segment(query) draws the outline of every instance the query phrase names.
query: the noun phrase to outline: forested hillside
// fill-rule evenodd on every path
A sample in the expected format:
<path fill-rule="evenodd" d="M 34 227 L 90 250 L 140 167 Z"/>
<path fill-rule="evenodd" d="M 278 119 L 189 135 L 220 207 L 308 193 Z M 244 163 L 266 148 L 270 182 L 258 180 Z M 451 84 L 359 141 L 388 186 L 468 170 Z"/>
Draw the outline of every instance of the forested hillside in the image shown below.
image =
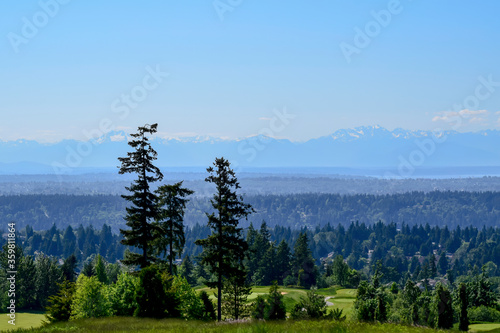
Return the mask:
<path fill-rule="evenodd" d="M 491 266 L 490 275 L 500 275 L 500 271 L 495 267 L 500 266 L 500 229 L 491 227 L 487 228 L 470 227 L 451 229 L 447 227 L 432 227 L 427 225 L 404 226 L 398 229 L 394 223 L 388 224 L 379 222 L 372 225 L 361 223 L 352 223 L 348 226 L 328 224 L 322 228 L 318 227 L 308 230 L 277 226 L 267 229 L 267 223 L 264 228 L 269 235 L 265 236 L 277 247 L 283 241 L 292 249 L 302 232 L 307 235 L 309 248 L 313 257 L 317 263 L 335 255 L 343 255 L 350 267 L 368 272 L 374 268 L 369 264 L 381 260 L 385 267 L 393 268 L 386 277 L 396 281 L 404 277 L 406 272 L 418 275 L 425 264 L 424 259 L 436 255 L 435 261 L 441 254 L 446 254 L 446 259 L 442 259 L 438 270 L 443 274 L 453 266 L 456 275 L 465 274 L 470 267 L 483 265 L 491 261 L 496 266 Z M 99 230 L 89 227 L 85 227 L 59 229 L 54 226 L 46 231 L 34 231 L 30 226 L 19 232 L 19 240 L 26 254 L 42 253 L 62 259 L 74 253 L 81 266 L 87 260 L 92 260 L 98 253 L 110 262 L 122 259 L 126 246 L 120 244 L 121 236 L 113 234 L 109 226 L 105 225 Z M 194 244 L 196 239 L 201 239 L 210 234 L 210 230 L 204 223 L 185 230 L 185 247 L 180 257 L 190 256 L 194 260 L 201 252 L 201 247 Z M 259 225 L 245 229 L 246 238 L 250 238 Z M 263 246 L 259 246 L 255 251 L 261 251 Z M 259 253 L 258 258 L 264 257 L 264 253 Z"/>
<path fill-rule="evenodd" d="M 426 224 L 452 228 L 472 225 L 483 226 L 496 226 L 500 220 L 500 192 L 443 192 L 436 191 L 428 193 L 416 192 L 387 195 L 372 195 L 360 194 L 354 195 L 320 194 L 258 195 L 247 196 L 246 199 L 257 211 L 247 220 L 240 221 L 243 227 L 248 227 L 250 221 L 258 224 L 265 219 L 270 226 L 282 226 L 296 228 L 323 226 L 329 223 L 348 226 L 352 220 L 372 224 L 380 220 L 387 223 L 394 222 L 400 226 L 403 222 L 409 225 Z M 109 225 L 114 233 L 118 233 L 119 228 L 123 228 L 126 203 L 120 196 L 105 195 L 87 196 L 65 195 L 21 195 L 19 196 L 0 196 L 0 219 L 4 221 L 15 221 L 20 229 L 30 224 L 35 230 L 47 230 L 54 224 L 61 229 L 69 225 L 75 227 L 92 225 L 96 228 L 101 228 L 105 224 Z M 196 197 L 189 201 L 186 208 L 185 222 L 187 226 L 206 223 L 205 212 L 210 211 L 208 198 Z"/>

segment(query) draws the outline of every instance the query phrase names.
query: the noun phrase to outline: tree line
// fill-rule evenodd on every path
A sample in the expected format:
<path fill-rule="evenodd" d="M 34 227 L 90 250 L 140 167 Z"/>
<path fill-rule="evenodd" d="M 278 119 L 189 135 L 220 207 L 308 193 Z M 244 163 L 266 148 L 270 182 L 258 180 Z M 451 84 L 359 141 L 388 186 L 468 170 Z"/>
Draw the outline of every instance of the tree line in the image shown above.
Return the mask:
<path fill-rule="evenodd" d="M 500 206 L 500 192 L 433 191 L 431 192 L 413 192 L 385 195 L 365 194 L 343 195 L 337 194 L 309 193 L 274 195 L 245 195 L 245 201 L 253 206 L 256 211 L 249 216 L 248 221 L 242 219 L 241 226 L 247 228 L 250 222 L 258 224 L 265 219 L 269 226 L 289 226 L 294 229 L 322 227 L 328 224 L 342 224 L 346 229 L 353 220 L 369 225 L 381 220 L 385 223 L 395 222 L 400 226 L 405 223 L 411 226 L 426 224 L 454 229 L 459 226 L 463 228 L 471 225 L 480 226 L 495 226 L 500 217 L 500 212 L 496 207 Z M 129 203 L 118 195 L 68 195 L 58 194 L 48 195 L 34 194 L 32 195 L 8 195 L 0 196 L 0 219 L 7 221 L 16 221 L 19 229 L 29 225 L 36 230 L 48 230 L 54 223 L 59 227 L 70 225 L 75 229 L 81 224 L 85 227 L 92 225 L 99 230 L 105 223 L 116 233 L 125 226 L 123 218 Z M 205 217 L 204 213 L 213 210 L 208 199 L 197 194 L 191 197 L 186 206 L 184 220 L 185 225 L 191 228 L 198 224 L 204 224 Z"/>

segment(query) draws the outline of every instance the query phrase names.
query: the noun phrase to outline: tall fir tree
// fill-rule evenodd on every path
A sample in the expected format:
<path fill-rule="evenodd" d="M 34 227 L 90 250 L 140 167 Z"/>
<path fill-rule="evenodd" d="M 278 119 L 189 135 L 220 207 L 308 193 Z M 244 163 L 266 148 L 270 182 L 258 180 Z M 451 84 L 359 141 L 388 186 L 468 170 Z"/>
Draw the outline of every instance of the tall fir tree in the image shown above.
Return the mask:
<path fill-rule="evenodd" d="M 309 288 L 316 283 L 316 276 L 317 274 L 313 256 L 308 244 L 308 238 L 306 232 L 301 232 L 295 244 L 294 249 L 294 259 L 293 259 L 295 274 L 297 278 L 297 284 L 303 287 Z"/>
<path fill-rule="evenodd" d="M 244 271 L 243 261 L 249 246 L 242 235 L 242 228 L 238 228 L 239 220 L 248 216 L 253 210 L 250 205 L 243 202 L 243 198 L 235 193 L 240 187 L 234 172 L 230 167 L 230 162 L 222 158 L 216 158 L 213 167 L 206 168 L 210 175 L 205 179 L 207 182 L 212 183 L 216 186 L 216 192 L 211 200 L 211 204 L 216 211 L 210 214 L 206 213 L 208 220 L 208 225 L 211 229 L 212 233 L 206 239 L 197 239 L 196 244 L 203 247 L 203 251 L 201 255 L 201 263 L 209 266 L 211 273 L 215 275 L 216 281 L 206 282 L 211 288 L 216 287 L 218 291 L 217 317 L 220 322 L 222 315 L 221 303 L 222 299 L 223 278 L 230 279 L 233 277 L 239 277 Z M 237 282 L 241 279 L 235 279 Z"/>
<path fill-rule="evenodd" d="M 182 262 L 182 263 L 179 270 L 182 276 L 185 277 L 189 284 L 193 286 L 196 284 L 196 280 L 195 280 L 193 272 L 194 270 L 194 266 L 191 260 L 189 255 L 187 255 Z"/>
<path fill-rule="evenodd" d="M 283 279 L 290 275 L 292 255 L 289 247 L 285 240 L 282 240 L 278 246 L 276 256 L 276 273 L 278 278 L 278 282 L 283 284 Z"/>
<path fill-rule="evenodd" d="M 99 282 L 106 284 L 108 283 L 108 277 L 106 273 L 106 269 L 104 261 L 101 255 L 99 253 L 96 258 L 96 262 L 94 266 L 95 274 Z"/>
<path fill-rule="evenodd" d="M 451 294 L 449 290 L 445 288 L 442 284 L 438 283 L 435 291 L 433 303 L 434 311 L 436 316 L 435 321 L 435 325 L 437 328 L 448 329 L 453 326 L 453 317 L 454 319 L 453 311 L 453 307 Z"/>
<path fill-rule="evenodd" d="M 163 176 L 159 168 L 152 163 L 157 157 L 157 152 L 151 147 L 147 135 L 157 133 L 157 124 L 140 126 L 137 133 L 131 135 L 133 139 L 127 144 L 135 150 L 127 153 L 127 157 L 122 157 L 118 158 L 121 163 L 119 173 L 124 174 L 128 173 L 137 174 L 137 178 L 126 190 L 132 193 L 128 195 L 121 196 L 132 204 L 126 208 L 127 213 L 125 219 L 129 230 L 119 229 L 123 236 L 122 244 L 130 246 L 134 246 L 142 250 L 142 254 L 131 252 L 127 252 L 127 257 L 121 261 L 128 265 L 139 265 L 142 269 L 155 261 L 152 245 L 155 226 L 151 223 L 157 216 L 157 196 L 150 190 L 150 184 L 163 179 Z"/>
<path fill-rule="evenodd" d="M 176 256 L 182 253 L 185 243 L 185 237 L 183 220 L 186 204 L 189 200 L 184 197 L 194 193 L 194 191 L 182 187 L 182 181 L 172 185 L 161 185 L 155 192 L 158 197 L 158 209 L 159 213 L 157 217 L 158 228 L 155 233 L 155 242 L 156 254 L 166 254 L 169 262 L 169 272 L 173 276 L 173 262 Z M 167 253 L 168 246 L 168 255 Z"/>
<path fill-rule="evenodd" d="M 467 332 L 469 327 L 468 311 L 467 310 L 469 301 L 468 300 L 468 294 L 467 287 L 465 283 L 461 283 L 458 290 L 459 294 L 459 307 L 460 311 L 459 318 L 459 330 Z"/>
<path fill-rule="evenodd" d="M 223 291 L 221 303 L 222 311 L 227 318 L 231 318 L 237 320 L 246 317 L 250 315 L 250 307 L 247 303 L 248 296 L 251 294 L 251 286 L 247 284 L 245 271 L 242 270 L 236 274 L 224 280 L 223 285 Z"/>
<path fill-rule="evenodd" d="M 76 274 L 77 260 L 75 255 L 73 254 L 72 254 L 66 258 L 61 268 L 62 270 L 63 279 L 65 279 L 70 282 L 75 282 L 76 280 Z"/>

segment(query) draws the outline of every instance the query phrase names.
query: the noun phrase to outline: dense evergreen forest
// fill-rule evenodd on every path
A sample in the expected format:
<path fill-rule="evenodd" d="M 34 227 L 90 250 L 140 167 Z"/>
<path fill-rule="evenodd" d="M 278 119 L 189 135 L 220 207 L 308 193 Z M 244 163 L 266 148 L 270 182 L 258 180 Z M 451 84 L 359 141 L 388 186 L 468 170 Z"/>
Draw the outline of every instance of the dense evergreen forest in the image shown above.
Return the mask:
<path fill-rule="evenodd" d="M 495 276 L 500 274 L 496 267 L 500 265 L 500 229 L 491 227 L 483 228 L 470 227 L 451 229 L 444 227 L 425 225 L 404 226 L 398 229 L 394 223 L 386 224 L 379 222 L 372 225 L 356 222 L 348 226 L 327 224 L 323 227 L 296 229 L 278 226 L 270 229 L 264 221 L 264 228 L 268 234 L 269 241 L 277 247 L 281 242 L 285 242 L 289 248 L 293 248 L 302 232 L 308 239 L 308 245 L 315 262 L 319 266 L 321 262 L 326 262 L 337 255 L 342 255 L 350 267 L 370 274 L 373 262 L 380 260 L 384 266 L 392 269 L 390 279 L 398 281 L 408 274 L 418 274 L 434 254 L 436 263 L 440 261 L 440 273 L 444 275 L 451 268 L 456 276 L 466 273 L 473 266 L 481 267 L 487 263 L 490 268 L 490 275 Z M 26 255 L 46 254 L 62 260 L 74 253 L 81 268 L 84 263 L 93 260 L 98 253 L 111 264 L 121 260 L 125 251 L 134 249 L 120 243 L 121 236 L 112 233 L 110 227 L 105 225 L 99 230 L 89 227 L 80 226 L 74 230 L 71 226 L 59 230 L 55 225 L 47 231 L 34 231 L 30 225 L 18 233 L 18 241 Z M 211 233 L 207 225 L 196 225 L 185 230 L 185 242 L 184 251 L 177 257 L 184 259 L 189 256 L 194 265 L 202 249 L 194 243 L 196 239 L 202 239 Z M 245 237 L 252 240 L 255 229 L 261 229 L 252 225 L 245 232 Z"/>
<path fill-rule="evenodd" d="M 342 224 L 346 227 L 354 220 L 368 224 L 372 224 L 380 220 L 387 223 L 418 225 L 447 226 L 451 228 L 472 226 L 496 226 L 500 218 L 500 192 L 448 192 L 434 191 L 429 193 L 415 192 L 387 195 L 378 195 L 358 194 L 354 195 L 322 194 L 252 195 L 246 196 L 245 200 L 253 206 L 256 211 L 248 219 L 240 222 L 243 227 L 248 227 L 250 222 L 258 224 L 265 219 L 270 227 L 281 226 L 297 229 L 304 227 L 313 228 L 319 226 Z M 124 216 L 127 203 L 121 196 L 108 195 L 21 195 L 17 196 L 0 196 L 0 219 L 7 221 L 15 221 L 20 229 L 28 225 L 37 230 L 48 230 L 55 224 L 61 229 L 69 225 L 76 229 L 81 223 L 84 227 L 91 225 L 99 229 L 106 223 L 116 234 L 124 225 Z M 184 219 L 186 225 L 191 227 L 205 222 L 205 213 L 211 210 L 208 197 L 193 197 L 187 204 Z"/>

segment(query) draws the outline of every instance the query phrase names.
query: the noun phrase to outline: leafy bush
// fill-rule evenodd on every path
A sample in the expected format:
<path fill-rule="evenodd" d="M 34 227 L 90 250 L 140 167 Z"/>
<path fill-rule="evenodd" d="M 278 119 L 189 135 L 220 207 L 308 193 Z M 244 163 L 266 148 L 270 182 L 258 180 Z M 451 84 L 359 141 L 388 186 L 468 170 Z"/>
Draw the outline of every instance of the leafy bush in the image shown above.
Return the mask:
<path fill-rule="evenodd" d="M 291 315 L 293 319 L 318 319 L 327 318 L 327 305 L 324 297 L 316 293 L 316 288 L 312 287 L 307 293 L 306 297 L 302 297 L 292 310 Z"/>
<path fill-rule="evenodd" d="M 112 304 L 112 308 L 115 314 L 119 316 L 131 316 L 134 312 L 137 307 L 136 294 L 139 284 L 139 278 L 128 273 L 121 273 L 118 277 L 117 281 L 114 285 L 110 286 L 110 300 Z"/>
<path fill-rule="evenodd" d="M 174 294 L 176 299 L 179 300 L 179 304 L 177 305 L 177 309 L 181 317 L 185 319 L 203 319 L 204 305 L 201 300 L 195 292 L 185 277 L 175 276 L 172 283 L 172 290 Z"/>
<path fill-rule="evenodd" d="M 76 283 L 76 289 L 71 307 L 72 313 L 72 318 L 91 318 L 104 317 L 112 315 L 111 303 L 108 298 L 107 288 L 100 282 L 98 280 L 96 276 L 90 277 L 80 274 Z"/>
<path fill-rule="evenodd" d="M 499 311 L 494 308 L 484 306 L 481 306 L 470 309 L 469 308 L 468 316 L 470 321 L 491 322 L 500 322 L 500 311 Z"/>

